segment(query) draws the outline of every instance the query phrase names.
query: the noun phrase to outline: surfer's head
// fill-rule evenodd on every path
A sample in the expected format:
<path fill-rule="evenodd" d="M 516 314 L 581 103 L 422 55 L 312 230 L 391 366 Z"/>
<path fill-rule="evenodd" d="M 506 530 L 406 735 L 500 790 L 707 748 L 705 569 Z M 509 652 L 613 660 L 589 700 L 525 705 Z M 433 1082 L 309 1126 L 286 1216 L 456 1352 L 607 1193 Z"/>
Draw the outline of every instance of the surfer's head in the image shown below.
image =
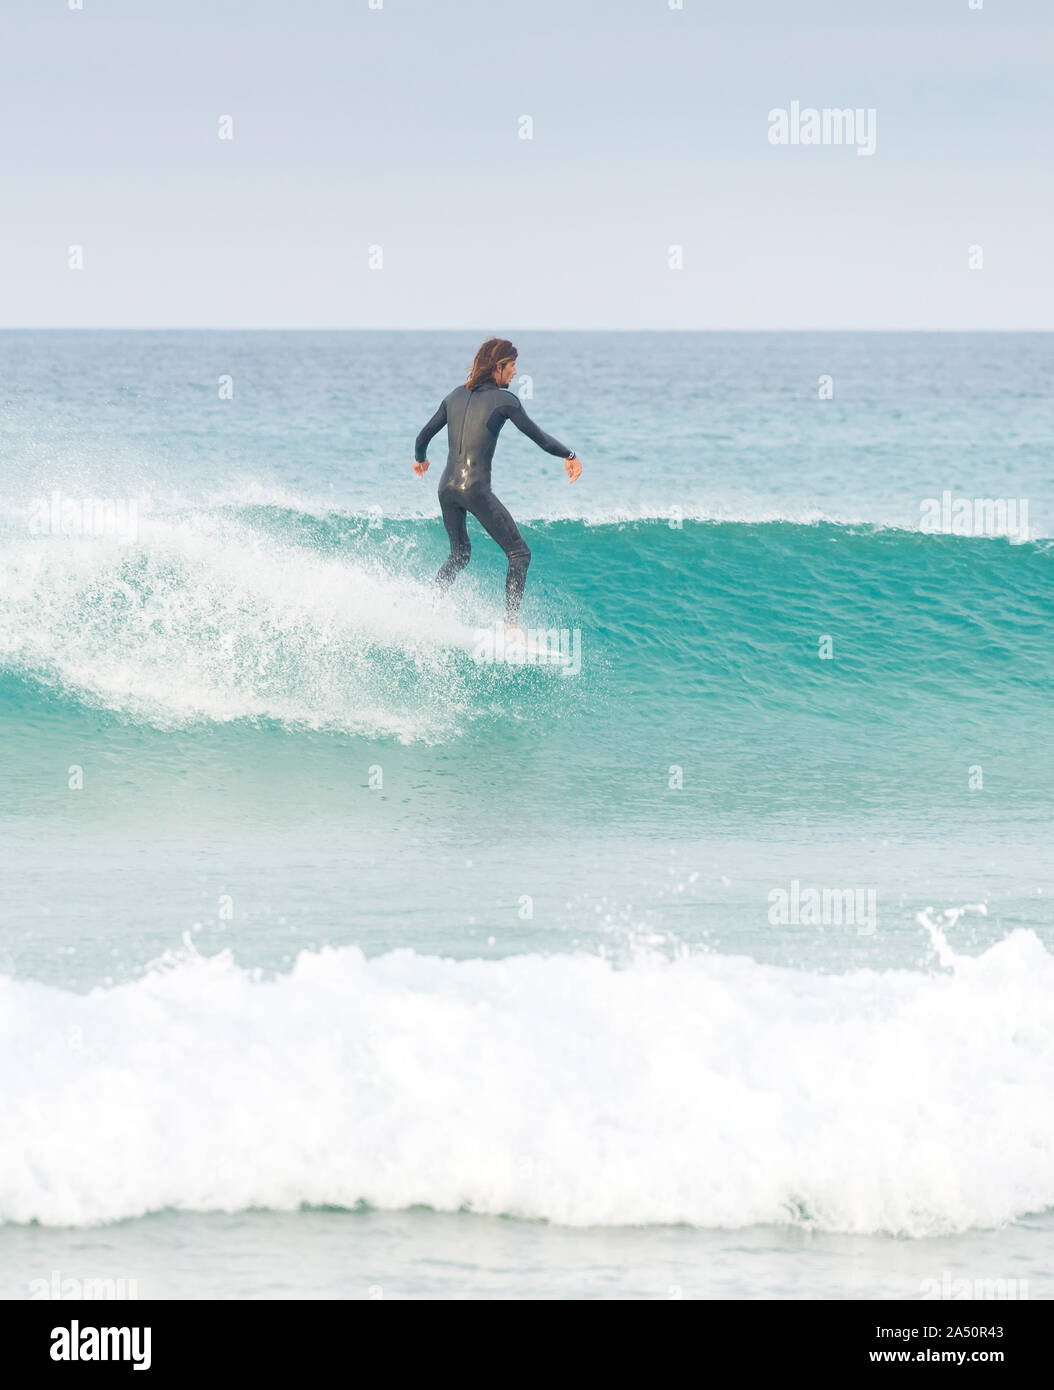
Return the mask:
<path fill-rule="evenodd" d="M 488 381 L 493 381 L 502 386 L 507 386 L 515 374 L 517 350 L 509 340 L 493 337 L 486 340 L 477 351 L 466 386 L 471 390 Z"/>

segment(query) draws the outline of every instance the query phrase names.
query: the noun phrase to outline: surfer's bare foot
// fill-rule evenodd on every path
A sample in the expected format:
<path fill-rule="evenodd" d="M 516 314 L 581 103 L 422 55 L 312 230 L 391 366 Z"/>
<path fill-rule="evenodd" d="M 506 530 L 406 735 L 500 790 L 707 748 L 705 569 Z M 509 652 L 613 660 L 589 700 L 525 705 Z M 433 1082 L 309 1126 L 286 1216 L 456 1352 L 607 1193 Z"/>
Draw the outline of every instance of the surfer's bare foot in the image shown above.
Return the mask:
<path fill-rule="evenodd" d="M 519 637 L 525 637 L 523 630 L 519 625 L 515 624 L 505 623 L 505 633 L 506 637 L 514 636 Z"/>

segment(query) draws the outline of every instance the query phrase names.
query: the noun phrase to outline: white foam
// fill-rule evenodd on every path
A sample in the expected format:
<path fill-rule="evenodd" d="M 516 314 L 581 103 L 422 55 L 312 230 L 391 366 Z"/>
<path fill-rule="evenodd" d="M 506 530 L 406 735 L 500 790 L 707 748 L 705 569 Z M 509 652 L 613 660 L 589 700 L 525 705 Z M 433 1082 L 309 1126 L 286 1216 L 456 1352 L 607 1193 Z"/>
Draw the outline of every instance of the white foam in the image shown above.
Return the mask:
<path fill-rule="evenodd" d="M 950 954 L 951 969 L 817 974 L 761 965 L 745 958 L 688 953 L 673 961 L 643 953 L 624 969 L 586 954 L 455 962 L 400 950 L 369 960 L 355 947 L 301 954 L 290 974 L 268 980 L 236 967 L 227 956 L 173 959 L 136 982 L 79 995 L 34 983 L 0 979 L 0 1220 L 87 1225 L 169 1208 L 212 1211 L 328 1204 L 506 1213 L 576 1226 L 683 1222 L 705 1228 L 808 1221 L 825 1230 L 923 1235 L 993 1226 L 1054 1204 L 1054 961 L 1031 931 L 1019 930 L 975 959 Z"/>
<path fill-rule="evenodd" d="M 681 505 L 642 502 L 634 506 L 625 505 L 593 506 L 577 510 L 572 507 L 552 507 L 536 520 L 549 521 L 577 520 L 590 527 L 637 522 L 654 522 L 668 525 L 676 521 L 705 522 L 750 525 L 777 523 L 810 526 L 823 523 L 842 526 L 878 527 L 880 523 L 852 514 L 829 513 L 815 508 L 788 510 L 766 506 L 692 503 Z"/>
<path fill-rule="evenodd" d="M 781 525 L 808 527 L 823 525 L 897 533 L 932 535 L 908 515 L 898 519 L 818 507 L 785 507 L 746 502 L 690 502 L 686 504 L 656 501 L 601 503 L 583 498 L 538 509 L 512 506 L 518 520 L 524 526 L 570 521 L 593 527 L 646 523 L 668 525 L 672 522 L 717 523 L 732 525 Z M 303 494 L 246 476 L 195 499 L 167 488 L 143 496 L 142 510 L 156 516 L 174 519 L 215 511 L 284 510 L 323 522 L 337 517 L 383 527 L 386 522 L 440 523 L 439 509 L 432 488 L 420 505 L 368 508 L 340 505 L 335 499 Z M 25 504 L 9 504 L 0 499 L 0 516 L 21 516 L 26 512 Z M 1000 535 L 959 538 L 1004 541 Z M 1032 540 L 1046 539 L 1037 533 Z"/>
<path fill-rule="evenodd" d="M 381 561 L 322 554 L 278 541 L 232 519 L 204 513 L 178 518 L 140 518 L 134 544 L 103 537 L 30 536 L 28 529 L 11 528 L 0 549 L 0 629 L 3 651 L 29 673 L 69 688 L 83 698 L 165 727 L 190 720 L 274 719 L 311 728 L 334 728 L 371 736 L 391 735 L 402 740 L 446 738 L 455 730 L 468 697 L 466 666 L 451 659 L 471 646 L 472 630 L 444 607 L 434 608 L 431 588 L 387 570 Z"/>

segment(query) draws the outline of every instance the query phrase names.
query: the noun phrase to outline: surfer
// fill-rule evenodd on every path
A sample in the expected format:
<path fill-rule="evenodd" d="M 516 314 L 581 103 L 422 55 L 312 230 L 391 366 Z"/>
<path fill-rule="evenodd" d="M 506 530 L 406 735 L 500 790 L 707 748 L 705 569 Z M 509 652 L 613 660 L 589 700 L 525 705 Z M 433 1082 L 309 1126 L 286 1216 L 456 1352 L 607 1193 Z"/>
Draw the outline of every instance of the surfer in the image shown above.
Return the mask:
<path fill-rule="evenodd" d="M 438 588 L 445 591 L 469 561 L 471 550 L 465 514 L 471 512 L 503 550 L 508 562 L 506 585 L 506 627 L 515 631 L 531 553 L 510 513 L 491 490 L 491 465 L 498 434 L 508 419 L 546 452 L 563 458 L 569 481 L 573 483 L 583 471 L 576 454 L 537 426 L 528 416 L 519 397 L 506 389 L 516 372 L 517 349 L 507 339 L 489 338 L 477 351 L 468 380 L 448 394 L 416 438 L 413 471 L 420 477 L 430 468 L 426 447 L 444 425 L 448 433 L 448 456 L 438 493 L 444 523 L 450 540 L 450 554 L 435 577 Z"/>

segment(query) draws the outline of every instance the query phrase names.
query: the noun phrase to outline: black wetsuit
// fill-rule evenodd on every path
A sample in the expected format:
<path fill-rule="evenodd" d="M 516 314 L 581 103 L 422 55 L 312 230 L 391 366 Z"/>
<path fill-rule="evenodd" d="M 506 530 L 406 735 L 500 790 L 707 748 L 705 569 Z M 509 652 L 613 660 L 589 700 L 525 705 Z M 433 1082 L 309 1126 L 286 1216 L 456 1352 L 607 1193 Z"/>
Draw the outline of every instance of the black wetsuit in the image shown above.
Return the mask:
<path fill-rule="evenodd" d="M 445 425 L 448 432 L 448 460 L 439 485 L 439 500 L 451 547 L 450 554 L 437 574 L 436 583 L 445 589 L 468 563 L 471 551 L 465 515 L 470 511 L 505 552 L 508 562 L 506 585 L 506 622 L 516 623 L 531 554 L 512 516 L 491 490 L 491 465 L 498 435 L 507 419 L 547 452 L 567 459 L 573 452 L 540 429 L 527 415 L 518 396 L 488 381 L 470 391 L 465 385 L 457 387 L 444 400 L 417 437 L 414 457 L 419 463 L 425 459 L 429 442 Z"/>

